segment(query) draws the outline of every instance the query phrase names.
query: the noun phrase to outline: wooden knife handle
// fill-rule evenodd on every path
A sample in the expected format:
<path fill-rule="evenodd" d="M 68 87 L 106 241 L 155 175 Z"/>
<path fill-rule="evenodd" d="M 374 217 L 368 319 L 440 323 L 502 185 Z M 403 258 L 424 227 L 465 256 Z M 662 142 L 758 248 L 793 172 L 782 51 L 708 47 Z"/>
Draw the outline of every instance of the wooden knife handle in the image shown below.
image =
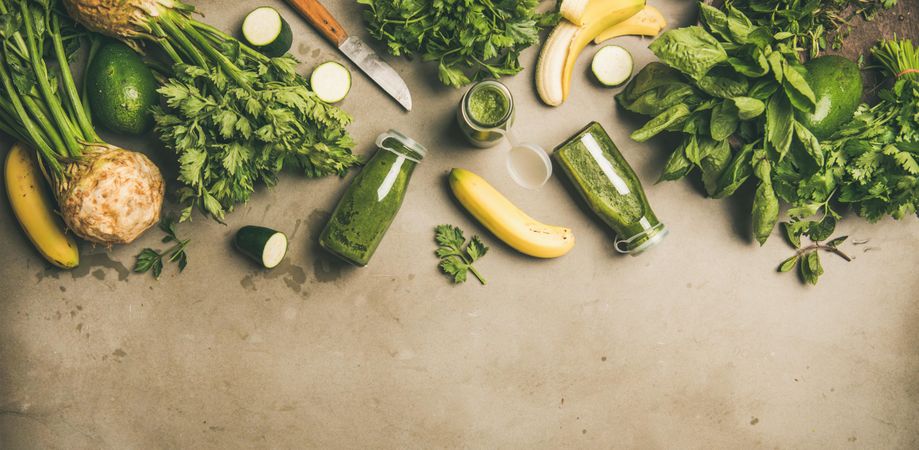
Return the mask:
<path fill-rule="evenodd" d="M 287 0 L 289 4 L 311 23 L 322 35 L 337 47 L 341 45 L 348 37 L 348 34 L 339 23 L 323 5 L 317 0 Z"/>

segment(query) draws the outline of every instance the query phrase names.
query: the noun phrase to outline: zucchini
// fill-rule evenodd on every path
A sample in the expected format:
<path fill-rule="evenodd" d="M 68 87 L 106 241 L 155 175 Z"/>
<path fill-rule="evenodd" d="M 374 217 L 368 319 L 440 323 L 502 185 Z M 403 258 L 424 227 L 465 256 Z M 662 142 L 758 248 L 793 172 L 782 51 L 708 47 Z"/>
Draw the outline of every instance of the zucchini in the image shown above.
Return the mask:
<path fill-rule="evenodd" d="M 619 46 L 611 45 L 602 48 L 596 53 L 593 59 L 591 67 L 594 75 L 601 84 L 608 87 L 616 87 L 626 82 L 631 77 L 633 70 L 633 60 L 631 54 L 625 49 Z"/>
<path fill-rule="evenodd" d="M 321 100 L 327 103 L 336 103 L 344 99 L 351 89 L 351 75 L 347 68 L 337 62 L 330 61 L 319 65 L 314 70 L 310 79 L 310 84 L 313 90 Z"/>
<path fill-rule="evenodd" d="M 235 244 L 238 250 L 245 255 L 251 258 L 267 269 L 271 269 L 277 266 L 283 259 L 286 254 L 288 246 L 288 239 L 285 234 L 268 228 L 257 226 L 244 226 L 237 233 L 235 237 Z"/>
<path fill-rule="evenodd" d="M 292 48 L 292 31 L 290 26 L 277 10 L 271 7 L 265 6 L 256 9 L 249 13 L 243 21 L 242 30 L 243 37 L 249 45 L 269 57 L 279 57 L 284 55 Z"/>

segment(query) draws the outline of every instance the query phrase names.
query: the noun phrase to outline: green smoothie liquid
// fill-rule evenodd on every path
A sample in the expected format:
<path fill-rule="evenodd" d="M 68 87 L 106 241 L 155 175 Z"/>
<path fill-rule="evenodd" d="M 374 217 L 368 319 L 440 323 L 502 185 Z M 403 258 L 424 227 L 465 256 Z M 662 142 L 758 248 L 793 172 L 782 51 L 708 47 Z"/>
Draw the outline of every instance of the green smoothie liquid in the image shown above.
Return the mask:
<path fill-rule="evenodd" d="M 469 114 L 474 121 L 483 126 L 489 127 L 499 125 L 505 118 L 507 114 L 509 106 L 509 102 L 505 93 L 496 87 L 485 85 L 473 91 L 469 99 Z"/>
<path fill-rule="evenodd" d="M 555 150 L 553 157 L 587 204 L 618 235 L 617 250 L 626 253 L 637 254 L 658 243 L 666 234 L 666 229 L 652 211 L 638 177 L 603 128 L 597 122 L 593 122 Z"/>
<path fill-rule="evenodd" d="M 508 88 L 496 80 L 484 80 L 471 87 L 463 97 L 457 110 L 458 123 L 462 132 L 473 145 L 484 148 L 493 146 L 504 139 L 514 120 L 514 107 L 513 98 Z"/>
<path fill-rule="evenodd" d="M 375 252 L 396 216 L 403 202 L 409 182 L 415 168 L 426 152 L 421 146 L 402 136 L 391 132 L 379 142 L 381 147 L 355 178 L 338 204 L 320 237 L 320 245 L 325 249 L 351 263 L 360 266 L 366 266 Z"/>

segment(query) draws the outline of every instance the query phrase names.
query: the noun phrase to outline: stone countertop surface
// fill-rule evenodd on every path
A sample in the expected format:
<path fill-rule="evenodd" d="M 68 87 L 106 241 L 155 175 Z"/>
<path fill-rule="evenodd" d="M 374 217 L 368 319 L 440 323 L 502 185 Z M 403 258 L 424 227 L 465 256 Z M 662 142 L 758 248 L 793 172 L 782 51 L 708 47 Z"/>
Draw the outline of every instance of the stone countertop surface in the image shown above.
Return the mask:
<path fill-rule="evenodd" d="M 432 65 L 388 57 L 410 86 L 416 107 L 409 115 L 360 73 L 354 71 L 354 88 L 342 106 L 357 119 L 350 128 L 360 154 L 370 154 L 376 134 L 394 127 L 428 146 L 430 153 L 416 173 L 403 208 L 368 268 L 347 268 L 319 250 L 316 238 L 350 178 L 309 180 L 290 173 L 272 190 L 262 189 L 222 225 L 199 217 L 179 230 L 193 239 L 188 268 L 180 276 L 169 266 L 160 280 L 128 273 L 140 248 L 159 245 L 160 233 L 152 230 L 135 243 L 108 251 L 84 245 L 81 267 L 68 273 L 53 269 L 35 252 L 12 218 L 5 193 L 0 201 L 0 449 L 317 448 L 919 448 L 919 231 L 915 219 L 871 224 L 850 216 L 838 230 L 865 245 L 846 247 L 855 261 L 824 257 L 826 273 L 816 288 L 803 285 L 794 275 L 776 273 L 776 266 L 793 252 L 777 233 L 762 249 L 749 239 L 750 189 L 725 202 L 705 199 L 697 181 L 654 184 L 673 143 L 663 139 L 640 145 L 627 137 L 640 121 L 614 107 L 614 90 L 602 89 L 588 79 L 589 49 L 579 63 L 570 101 L 556 109 L 541 106 L 532 84 L 537 48 L 524 53 L 525 72 L 505 81 L 517 98 L 517 134 L 551 149 L 592 120 L 603 124 L 642 178 L 655 211 L 673 232 L 661 246 L 637 258 L 618 256 L 611 237 L 556 177 L 536 193 L 518 188 L 505 173 L 501 150 L 477 150 L 464 143 L 455 125 L 455 109 L 463 92 L 440 86 Z M 536 219 L 573 228 L 578 245 L 564 258 L 542 261 L 522 256 L 500 243 L 459 208 L 446 188 L 446 173 L 454 166 L 477 171 Z M 493 251 L 478 265 L 491 283 L 454 286 L 437 269 L 432 227 L 449 222 L 484 238 Z M 241 225 L 269 225 L 292 237 L 288 258 L 273 271 L 262 271 L 231 249 L 231 237 Z M 282 3 L 268 0 L 289 17 L 303 73 L 325 60 L 344 58 Z M 201 0 L 194 2 L 213 25 L 235 30 L 253 3 Z M 357 5 L 351 1 L 325 1 L 350 32 L 366 37 Z M 169 155 L 151 139 L 110 138 L 115 143 L 147 152 L 172 177 Z M 657 1 L 672 25 L 695 21 L 693 1 Z M 635 55 L 637 68 L 652 60 L 645 39 L 620 40 Z"/>

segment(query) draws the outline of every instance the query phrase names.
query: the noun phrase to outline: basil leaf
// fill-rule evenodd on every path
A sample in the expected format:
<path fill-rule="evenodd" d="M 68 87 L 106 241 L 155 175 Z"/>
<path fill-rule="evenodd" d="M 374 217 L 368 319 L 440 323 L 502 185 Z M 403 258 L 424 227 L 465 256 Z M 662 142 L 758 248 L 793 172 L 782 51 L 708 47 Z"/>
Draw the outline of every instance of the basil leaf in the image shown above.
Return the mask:
<path fill-rule="evenodd" d="M 814 92 L 801 73 L 794 67 L 785 63 L 783 73 L 785 78 L 784 89 L 795 108 L 801 111 L 813 113 L 816 107 L 816 101 Z"/>
<path fill-rule="evenodd" d="M 779 210 L 779 203 L 771 182 L 771 164 L 766 160 L 761 160 L 757 165 L 755 173 L 761 181 L 758 186 L 754 196 L 753 213 L 753 227 L 754 235 L 759 243 L 763 245 L 771 234 L 778 220 Z"/>
<path fill-rule="evenodd" d="M 775 78 L 778 83 L 781 84 L 784 82 L 784 75 L 785 67 L 787 63 L 781 53 L 773 51 L 767 55 L 767 60 Z"/>
<path fill-rule="evenodd" d="M 803 125 L 796 121 L 794 123 L 794 130 L 798 139 L 802 144 L 808 155 L 810 155 L 818 166 L 823 167 L 825 159 L 819 141 L 812 133 L 812 132 Z"/>
<path fill-rule="evenodd" d="M 796 255 L 790 258 L 789 258 L 782 263 L 779 268 L 779 272 L 785 273 L 790 271 L 794 269 L 797 265 L 799 261 L 800 257 Z"/>
<path fill-rule="evenodd" d="M 767 106 L 766 113 L 766 126 L 767 140 L 771 144 L 778 154 L 780 159 L 787 153 L 792 141 L 793 133 L 793 116 L 791 104 L 785 95 L 775 95 L 770 100 Z"/>
<path fill-rule="evenodd" d="M 802 275 L 806 281 L 812 285 L 816 285 L 820 276 L 823 275 L 824 271 L 820 261 L 820 258 L 818 252 L 814 251 L 809 253 L 804 257 L 804 261 L 801 265 L 802 271 Z"/>
<path fill-rule="evenodd" d="M 843 237 L 836 238 L 830 241 L 826 244 L 827 247 L 835 249 L 837 248 L 845 242 L 848 238 L 848 236 L 841 236 Z"/>
<path fill-rule="evenodd" d="M 837 221 L 832 215 L 828 215 L 819 222 L 815 222 L 808 228 L 807 235 L 812 241 L 819 242 L 824 241 L 830 237 L 835 230 Z"/>
<path fill-rule="evenodd" d="M 801 237 L 805 231 L 809 228 L 811 222 L 807 221 L 795 221 L 791 222 L 785 222 L 783 226 L 787 240 L 796 248 L 801 247 Z"/>
<path fill-rule="evenodd" d="M 769 79 L 761 79 L 752 86 L 751 87 L 747 95 L 750 97 L 765 101 L 771 98 L 777 91 L 780 85 Z"/>

